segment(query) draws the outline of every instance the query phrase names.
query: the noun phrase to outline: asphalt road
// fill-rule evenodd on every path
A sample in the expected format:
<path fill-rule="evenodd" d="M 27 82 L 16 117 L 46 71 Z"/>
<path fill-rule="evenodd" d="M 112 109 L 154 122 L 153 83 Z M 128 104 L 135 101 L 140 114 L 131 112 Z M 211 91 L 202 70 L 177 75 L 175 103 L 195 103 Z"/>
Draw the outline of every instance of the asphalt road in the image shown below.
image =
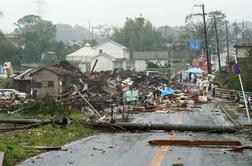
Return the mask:
<path fill-rule="evenodd" d="M 65 146 L 66 151 L 57 151 L 45 153 L 27 160 L 17 166 L 61 166 L 65 165 L 82 166 L 163 166 L 171 166 L 176 163 L 179 164 L 184 164 L 184 166 L 252 166 L 252 153 L 250 154 L 248 150 L 243 151 L 243 153 L 224 151 L 225 150 L 220 148 L 194 147 L 170 146 L 150 146 L 147 141 L 154 139 L 198 139 L 221 140 L 239 140 L 243 143 L 243 140 L 231 134 L 214 134 L 206 133 L 176 132 L 166 133 L 159 131 L 161 132 L 145 133 L 118 133 L 110 134 L 108 133 L 97 135 L 83 139 Z M 207 105 L 202 105 L 202 108 L 193 108 L 193 111 L 187 112 L 178 112 L 169 114 L 165 113 L 155 113 L 155 112 L 136 115 L 136 119 L 132 122 L 150 123 L 185 124 L 233 125 L 227 121 L 224 114 L 222 114 L 218 108 L 214 107 L 214 104 L 209 104 Z"/>

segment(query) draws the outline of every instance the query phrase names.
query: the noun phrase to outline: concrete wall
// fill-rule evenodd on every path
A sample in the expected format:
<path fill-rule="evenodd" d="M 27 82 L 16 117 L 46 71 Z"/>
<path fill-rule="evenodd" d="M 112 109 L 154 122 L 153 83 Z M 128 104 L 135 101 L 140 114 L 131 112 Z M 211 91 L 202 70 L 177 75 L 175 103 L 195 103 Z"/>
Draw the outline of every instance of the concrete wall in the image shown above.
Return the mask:
<path fill-rule="evenodd" d="M 125 58 L 129 59 L 129 53 L 128 51 L 123 49 L 119 46 L 118 45 L 111 42 L 106 42 L 108 43 L 105 43 L 99 46 L 95 47 L 95 55 L 99 55 L 99 50 L 102 50 L 102 52 L 109 54 L 109 55 L 114 57 L 115 58 Z"/>
<path fill-rule="evenodd" d="M 137 72 L 144 71 L 145 71 L 147 67 L 146 62 L 145 60 L 135 60 L 135 69 Z M 161 65 L 164 65 L 167 61 L 168 60 L 160 60 Z M 156 60 L 147 60 L 154 63 L 155 63 L 158 61 Z"/>
<path fill-rule="evenodd" d="M 37 96 L 39 97 L 43 97 L 49 95 L 57 95 L 55 94 L 59 93 L 60 88 L 59 87 L 59 81 L 58 76 L 54 73 L 48 70 L 42 70 L 32 75 L 33 83 L 32 82 L 32 87 L 33 91 L 37 91 Z M 53 87 L 48 87 L 46 84 L 47 81 L 53 81 Z M 35 83 L 33 82 L 39 82 L 41 83 L 41 87 L 42 88 L 34 87 Z"/>
<path fill-rule="evenodd" d="M 111 72 L 114 68 L 112 59 L 109 58 L 104 56 L 98 56 L 98 57 L 92 60 L 91 62 L 91 66 L 93 66 L 97 58 L 98 60 L 98 61 L 94 70 L 94 71 L 98 72 L 100 71 L 104 71 L 111 70 Z"/>
<path fill-rule="evenodd" d="M 238 56 L 238 58 L 242 58 L 250 56 L 249 55 L 249 48 L 237 48 Z"/>

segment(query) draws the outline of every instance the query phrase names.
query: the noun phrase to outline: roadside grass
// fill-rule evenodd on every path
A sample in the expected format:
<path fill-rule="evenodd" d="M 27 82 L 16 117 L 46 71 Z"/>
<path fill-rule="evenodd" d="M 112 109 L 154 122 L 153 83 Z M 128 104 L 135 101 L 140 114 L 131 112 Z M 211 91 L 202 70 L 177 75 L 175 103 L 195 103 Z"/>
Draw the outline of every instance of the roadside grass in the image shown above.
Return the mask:
<path fill-rule="evenodd" d="M 235 120 L 236 119 L 238 119 L 239 115 L 233 111 L 226 108 L 228 107 L 224 104 L 223 105 L 222 103 L 223 107 L 227 113 L 228 114 L 229 114 L 231 118 Z"/>
<path fill-rule="evenodd" d="M 233 111 L 230 110 L 225 108 L 226 112 L 235 120 L 236 119 L 238 119 L 239 115 Z"/>
<path fill-rule="evenodd" d="M 65 144 L 88 136 L 94 134 L 93 131 L 88 129 L 79 121 L 85 119 L 85 116 L 77 110 L 70 110 L 66 109 L 63 105 L 50 101 L 45 101 L 41 102 L 31 103 L 26 105 L 24 111 L 14 114 L 0 114 L 0 118 L 23 118 L 52 119 L 59 116 L 64 116 L 68 118 L 73 122 L 66 126 L 50 125 L 41 126 L 36 128 L 15 131 L 3 133 L 0 133 L 0 151 L 5 152 L 4 162 L 4 166 L 11 166 L 28 158 L 37 154 L 44 152 L 44 150 L 39 150 L 33 147 L 36 146 L 50 146 L 54 147 L 61 146 Z"/>
<path fill-rule="evenodd" d="M 242 114 L 246 117 L 247 117 L 247 115 L 246 108 L 242 108 L 238 107 L 237 106 L 236 111 Z M 249 115 L 251 119 L 252 117 L 252 111 L 249 111 Z"/>

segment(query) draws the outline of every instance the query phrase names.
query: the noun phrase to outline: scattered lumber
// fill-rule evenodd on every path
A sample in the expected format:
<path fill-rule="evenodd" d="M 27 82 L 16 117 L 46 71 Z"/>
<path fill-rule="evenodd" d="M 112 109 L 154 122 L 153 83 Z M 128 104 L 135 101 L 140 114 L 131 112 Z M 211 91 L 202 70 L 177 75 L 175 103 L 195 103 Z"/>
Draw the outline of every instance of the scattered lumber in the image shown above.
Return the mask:
<path fill-rule="evenodd" d="M 214 145 L 218 146 L 222 145 L 229 146 L 241 146 L 241 143 L 238 141 L 232 141 L 226 140 L 222 141 L 212 140 L 152 140 L 148 142 L 148 143 L 152 145 L 166 145 L 183 146 L 187 146 L 204 145 Z"/>

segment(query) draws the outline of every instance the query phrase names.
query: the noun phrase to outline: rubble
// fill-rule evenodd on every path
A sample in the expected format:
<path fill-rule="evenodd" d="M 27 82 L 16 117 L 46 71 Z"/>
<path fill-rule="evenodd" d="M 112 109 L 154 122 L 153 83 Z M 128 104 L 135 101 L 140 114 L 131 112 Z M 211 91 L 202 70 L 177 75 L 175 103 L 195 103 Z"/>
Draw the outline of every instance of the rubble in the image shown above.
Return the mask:
<path fill-rule="evenodd" d="M 70 75 L 73 81 L 59 93 L 53 96 L 56 101 L 62 103 L 68 108 L 72 109 L 75 108 L 91 117 L 95 117 L 94 113 L 99 116 L 95 118 L 98 119 L 106 115 L 110 115 L 110 111 L 105 110 L 111 110 L 112 105 L 114 105 L 114 114 L 118 115 L 122 118 L 127 120 L 130 113 L 139 110 L 145 112 L 152 112 L 156 111 L 164 113 L 169 113 L 177 111 L 188 111 L 187 106 L 189 104 L 203 104 L 208 102 L 209 98 L 205 96 L 202 90 L 198 87 L 195 88 L 191 83 L 180 83 L 178 76 L 171 77 L 165 73 L 158 75 L 150 76 L 152 75 L 147 75 L 143 72 L 138 73 L 134 71 L 126 70 L 105 71 L 97 72 L 82 73 L 77 69 L 67 62 L 64 61 L 52 67 L 47 67 L 46 70 L 52 71 L 60 76 Z M 42 69 L 36 69 L 34 70 L 28 70 L 14 78 L 17 82 L 31 80 L 32 75 Z M 13 110 L 13 105 L 19 100 L 9 101 L 0 101 L 0 107 L 9 111 Z M 64 79 L 64 77 L 60 77 L 59 78 Z"/>

